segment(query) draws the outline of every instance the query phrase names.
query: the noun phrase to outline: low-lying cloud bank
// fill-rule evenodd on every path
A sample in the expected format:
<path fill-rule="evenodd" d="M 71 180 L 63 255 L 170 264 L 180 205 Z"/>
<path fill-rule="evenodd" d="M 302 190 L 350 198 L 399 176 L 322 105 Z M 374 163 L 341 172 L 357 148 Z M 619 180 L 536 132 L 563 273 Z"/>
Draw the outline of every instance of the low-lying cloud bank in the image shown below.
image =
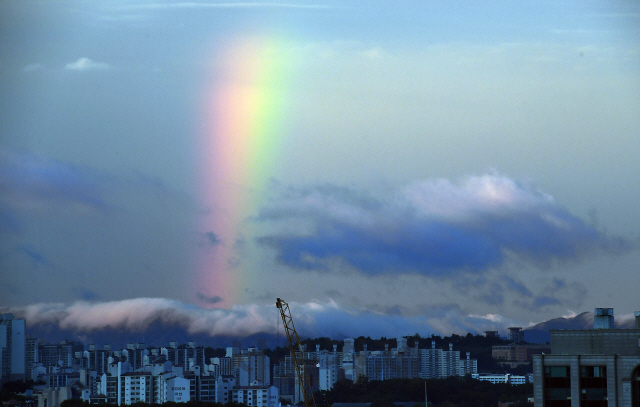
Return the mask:
<path fill-rule="evenodd" d="M 416 272 L 431 276 L 442 276 L 461 271 L 479 272 L 501 265 L 509 255 L 543 267 L 555 260 L 579 259 L 594 252 L 619 253 L 630 249 L 632 244 L 624 239 L 608 236 L 567 211 L 549 195 L 500 175 L 471 176 L 457 184 L 445 179 L 415 183 L 381 198 L 362 194 L 347 188 L 325 186 L 302 189 L 290 188 L 282 191 L 282 197 L 261 212 L 259 220 L 287 222 L 288 230 L 301 230 L 290 226 L 296 223 L 307 226 L 307 233 L 274 233 L 259 238 L 257 242 L 275 249 L 279 262 L 298 270 L 324 270 L 331 259 L 340 259 L 365 274 Z"/>
<path fill-rule="evenodd" d="M 0 308 L 1 313 L 12 312 L 18 318 L 26 318 L 27 328 L 45 325 L 72 332 L 81 338 L 84 334 L 107 329 L 123 330 L 133 333 L 141 333 L 153 325 L 180 327 L 190 334 L 203 334 L 211 336 L 243 337 L 258 333 L 284 335 L 279 313 L 274 304 L 266 305 L 251 304 L 234 306 L 230 309 L 206 309 L 172 299 L 160 298 L 136 298 L 127 300 L 104 302 L 78 302 L 68 305 L 57 303 L 42 303 L 19 307 Z M 464 334 L 468 332 L 479 333 L 485 330 L 498 330 L 517 322 L 497 315 L 481 316 L 463 314 L 457 306 L 430 307 L 428 315 L 404 316 L 397 314 L 344 309 L 332 300 L 324 302 L 314 301 L 303 303 L 290 302 L 295 327 L 302 337 L 328 336 L 335 338 L 366 336 L 376 337 L 418 334 L 425 336 L 433 334 L 448 335 L 453 333 Z"/>
<path fill-rule="evenodd" d="M 136 332 L 142 332 L 155 322 L 186 328 L 189 333 L 206 333 L 212 336 L 219 335 L 249 335 L 256 332 L 269 331 L 271 327 L 267 320 L 261 307 L 254 305 L 235 307 L 229 310 L 223 309 L 210 310 L 196 307 L 176 300 L 163 298 L 136 298 L 118 301 L 100 302 L 87 302 L 81 301 L 68 305 L 60 303 L 41 303 L 20 307 L 7 308 L 4 312 L 11 312 L 26 319 L 28 326 L 43 324 L 53 324 L 62 329 L 84 332 L 108 328 L 118 328 Z"/>
<path fill-rule="evenodd" d="M 136 298 L 127 300 L 104 302 L 77 302 L 72 305 L 43 303 L 20 307 L 0 308 L 0 313 L 12 312 L 18 318 L 26 318 L 27 332 L 44 326 L 49 333 L 57 329 L 74 336 L 66 339 L 75 339 L 88 343 L 110 330 L 117 332 L 124 341 L 135 341 L 134 337 L 143 337 L 153 343 L 153 334 L 159 327 L 163 333 L 168 332 L 170 337 L 177 327 L 187 333 L 187 338 L 193 335 L 228 338 L 242 338 L 256 334 L 279 335 L 280 341 L 285 339 L 279 313 L 274 304 L 264 305 L 254 304 L 235 306 L 230 309 L 204 309 L 172 299 L 160 298 Z M 453 304 L 431 307 L 422 315 L 404 316 L 397 313 L 378 313 L 343 308 L 333 301 L 329 300 L 324 302 L 314 301 L 303 303 L 289 302 L 296 329 L 302 338 L 311 337 L 330 337 L 338 340 L 347 337 L 369 336 L 373 338 L 406 336 L 418 333 L 423 337 L 433 334 L 444 336 L 469 333 L 480 334 L 487 330 L 496 330 L 505 335 L 509 326 L 533 327 L 534 323 L 509 319 L 497 314 L 476 315 L 464 313 L 457 305 Z M 624 314 L 615 319 L 624 327 L 633 326 L 633 314 Z M 591 327 L 593 319 L 589 317 L 584 321 L 578 321 L 578 327 L 583 329 Z M 573 313 L 568 318 L 581 318 Z"/>

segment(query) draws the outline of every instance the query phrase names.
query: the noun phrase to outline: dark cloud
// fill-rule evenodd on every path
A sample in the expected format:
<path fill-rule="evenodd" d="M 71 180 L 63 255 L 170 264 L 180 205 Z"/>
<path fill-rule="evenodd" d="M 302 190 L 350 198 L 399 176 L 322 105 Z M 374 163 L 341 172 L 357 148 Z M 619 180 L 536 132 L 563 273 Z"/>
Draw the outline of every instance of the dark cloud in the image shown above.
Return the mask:
<path fill-rule="evenodd" d="M 556 305 L 561 303 L 562 302 L 558 299 L 550 296 L 540 296 L 535 298 L 534 302 L 534 306 L 539 308 L 542 307 L 550 305 Z"/>
<path fill-rule="evenodd" d="M 54 267 L 53 263 L 43 254 L 36 249 L 32 247 L 24 246 L 20 246 L 16 248 L 17 252 L 27 257 L 32 263 L 34 267 L 41 266 Z"/>
<path fill-rule="evenodd" d="M 566 287 L 566 283 L 563 279 L 555 278 L 554 278 L 552 282 L 553 289 L 561 289 L 565 287 Z"/>
<path fill-rule="evenodd" d="M 103 198 L 103 190 L 95 179 L 91 169 L 51 159 L 46 159 L 25 151 L 15 151 L 0 147 L 0 187 L 2 191 L 2 199 L 8 206 L 29 208 L 40 207 L 46 208 L 59 203 L 67 204 L 73 203 L 89 208 L 104 210 L 109 208 Z"/>
<path fill-rule="evenodd" d="M 482 296 L 482 300 L 488 304 L 493 306 L 500 305 L 504 303 L 504 289 L 502 285 L 497 283 L 493 283 L 490 288 L 489 292 L 483 295 Z"/>
<path fill-rule="evenodd" d="M 378 274 L 385 273 L 392 269 L 399 271 L 424 270 L 436 275 L 447 274 L 448 270 L 461 268 L 478 269 L 498 265 L 502 262 L 503 256 L 498 247 L 482 236 L 474 235 L 454 226 L 450 226 L 439 222 L 429 222 L 416 225 L 407 225 L 389 235 L 374 236 L 371 230 L 362 229 L 342 224 L 320 231 L 315 236 L 301 237 L 296 236 L 286 237 L 267 237 L 259 239 L 261 243 L 278 248 L 278 260 L 289 266 L 300 269 L 324 269 L 324 263 L 316 261 L 339 256 L 358 269 L 369 274 Z"/>
<path fill-rule="evenodd" d="M 221 242 L 221 241 L 216 234 L 210 231 L 205 233 L 205 238 L 206 236 L 207 241 L 210 245 L 215 246 L 219 245 Z"/>
<path fill-rule="evenodd" d="M 373 275 L 384 273 L 416 272 L 432 276 L 445 276 L 462 271 L 479 272 L 501 265 L 510 254 L 544 268 L 554 260 L 579 259 L 595 250 L 616 253 L 631 249 L 631 244 L 623 239 L 609 237 L 568 212 L 550 197 L 527 185 L 521 185 L 507 178 L 495 175 L 487 175 L 480 177 L 471 177 L 458 184 L 443 179 L 411 185 L 382 199 L 368 196 L 343 188 L 318 187 L 297 190 L 290 188 L 283 192 L 283 200 L 264 209 L 259 219 L 286 222 L 287 230 L 300 230 L 296 233 L 276 233 L 259 238 L 258 242 L 275 250 L 278 262 L 299 270 L 327 270 L 329 260 L 339 259 L 366 274 Z M 507 280 L 509 288 L 528 296 L 532 295 L 524 285 L 513 280 Z"/>
<path fill-rule="evenodd" d="M 534 294 L 524 287 L 522 288 L 527 291 L 522 292 L 516 291 L 520 294 L 513 302 L 514 305 L 530 311 L 538 311 L 548 306 L 559 305 L 569 308 L 581 307 L 584 300 L 587 296 L 587 291 L 583 283 L 577 281 L 571 283 L 567 283 L 562 279 L 554 277 L 550 279 L 545 285 Z"/>
<path fill-rule="evenodd" d="M 81 300 L 88 301 L 93 301 L 98 299 L 98 295 L 94 292 L 88 289 L 79 287 L 77 287 L 72 289 L 73 294 L 79 299 Z"/>
<path fill-rule="evenodd" d="M 532 293 L 523 283 L 516 281 L 511 277 L 505 276 L 503 278 L 506 283 L 508 288 L 512 290 L 517 292 L 520 296 L 530 297 L 533 295 Z"/>
<path fill-rule="evenodd" d="M 196 207 L 189 196 L 170 187 L 159 177 L 151 176 L 136 170 L 128 170 L 117 173 L 98 170 L 87 166 L 40 156 L 28 151 L 0 147 L 0 222 L 4 222 L 2 212 L 13 214 L 14 218 L 27 213 L 31 216 L 37 214 L 54 215 L 67 214 L 111 214 L 126 211 L 143 211 L 148 214 L 153 210 L 164 215 L 168 212 L 181 213 L 192 210 Z"/>
<path fill-rule="evenodd" d="M 219 303 L 223 301 L 223 298 L 219 296 L 207 296 L 202 293 L 198 292 L 197 295 L 198 299 L 202 302 L 209 304 L 214 304 Z"/>

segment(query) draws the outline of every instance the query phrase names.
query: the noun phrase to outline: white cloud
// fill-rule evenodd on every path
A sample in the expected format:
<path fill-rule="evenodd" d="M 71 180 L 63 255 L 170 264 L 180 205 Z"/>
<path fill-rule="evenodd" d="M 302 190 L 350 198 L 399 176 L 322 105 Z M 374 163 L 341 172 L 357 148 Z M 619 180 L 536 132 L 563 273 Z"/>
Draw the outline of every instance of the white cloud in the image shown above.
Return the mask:
<path fill-rule="evenodd" d="M 42 64 L 38 63 L 27 64 L 23 69 L 23 72 L 30 72 L 44 69 L 44 67 Z"/>
<path fill-rule="evenodd" d="M 384 57 L 386 53 L 383 49 L 379 47 L 375 47 L 361 52 L 361 55 L 367 58 L 372 60 L 376 59 L 380 59 Z"/>
<path fill-rule="evenodd" d="M 125 300 L 95 303 L 81 301 L 68 305 L 61 303 L 42 303 L 9 309 L 27 320 L 28 324 L 56 324 L 59 328 L 87 332 L 104 328 L 122 328 L 133 331 L 144 331 L 152 322 L 159 321 L 166 324 L 185 326 L 189 333 L 207 333 L 211 335 L 247 335 L 258 332 L 273 330 L 271 320 L 265 319 L 265 309 L 255 305 L 235 306 L 231 310 L 219 309 L 208 310 L 194 307 L 176 300 L 161 298 L 136 298 Z M 275 306 L 271 313 L 275 315 Z"/>
<path fill-rule="evenodd" d="M 484 319 L 494 323 L 499 323 L 505 320 L 504 319 L 501 315 L 496 314 L 476 315 L 470 314 L 469 317 L 476 318 Z"/>
<path fill-rule="evenodd" d="M 76 61 L 65 65 L 66 70 L 82 71 L 95 70 L 105 70 L 111 68 L 108 64 L 100 62 L 96 62 L 86 57 L 81 57 Z"/>

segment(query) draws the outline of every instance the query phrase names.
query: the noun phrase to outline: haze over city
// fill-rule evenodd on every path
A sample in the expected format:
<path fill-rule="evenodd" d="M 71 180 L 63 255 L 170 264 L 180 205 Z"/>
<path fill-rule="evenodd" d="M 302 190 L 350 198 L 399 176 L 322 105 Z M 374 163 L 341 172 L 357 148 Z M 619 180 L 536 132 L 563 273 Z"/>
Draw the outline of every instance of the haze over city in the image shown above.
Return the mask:
<path fill-rule="evenodd" d="M 325 1 L 321 2 L 5 1 L 0 3 L 0 312 L 13 312 L 31 324 L 48 323 L 83 333 L 109 326 L 140 330 L 154 321 L 179 324 L 196 334 L 239 335 L 276 331 L 276 296 L 291 304 L 300 333 L 307 336 L 444 334 L 502 330 L 603 307 L 616 308 L 616 320 L 630 319 L 638 307 L 640 253 L 638 249 L 640 149 L 640 5 L 633 2 L 562 1 L 396 2 Z"/>

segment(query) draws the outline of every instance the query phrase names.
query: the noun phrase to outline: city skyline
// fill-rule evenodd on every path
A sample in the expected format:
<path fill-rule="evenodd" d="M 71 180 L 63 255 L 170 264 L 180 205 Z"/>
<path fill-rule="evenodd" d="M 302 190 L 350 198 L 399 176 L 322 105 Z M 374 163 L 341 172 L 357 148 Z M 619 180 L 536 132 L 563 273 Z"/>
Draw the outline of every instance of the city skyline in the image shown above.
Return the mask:
<path fill-rule="evenodd" d="M 375 2 L 206 3 L 170 1 L 45 3 L 8 1 L 1 4 L 3 50 L 0 54 L 0 112 L 0 309 L 34 321 L 89 333 L 107 326 L 136 330 L 155 322 L 182 324 L 189 332 L 216 335 L 247 335 L 276 331 L 276 296 L 290 302 L 296 322 L 311 335 L 375 336 L 479 332 L 524 326 L 601 307 L 616 308 L 620 320 L 633 319 L 640 284 L 636 177 L 640 169 L 640 6 L 632 3 L 484 1 L 480 3 L 403 2 L 399 7 Z"/>

